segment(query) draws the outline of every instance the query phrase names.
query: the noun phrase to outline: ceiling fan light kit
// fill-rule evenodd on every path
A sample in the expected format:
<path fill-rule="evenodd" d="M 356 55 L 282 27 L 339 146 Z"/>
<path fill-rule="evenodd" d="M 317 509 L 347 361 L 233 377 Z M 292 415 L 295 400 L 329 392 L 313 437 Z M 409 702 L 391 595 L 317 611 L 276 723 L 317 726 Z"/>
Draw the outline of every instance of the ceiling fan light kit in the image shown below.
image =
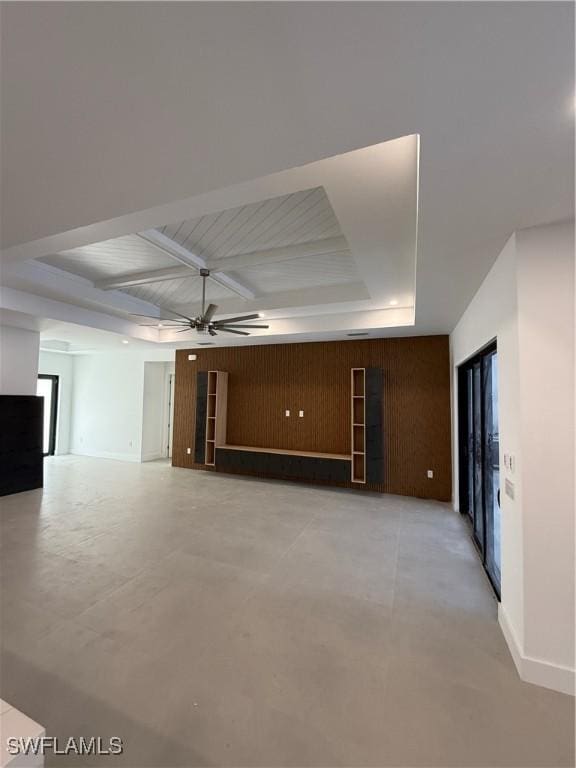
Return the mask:
<path fill-rule="evenodd" d="M 206 268 L 201 268 L 198 275 L 203 280 L 202 289 L 202 313 L 193 319 L 174 310 L 168 310 L 178 318 L 161 318 L 144 315 L 134 315 L 140 317 L 144 317 L 157 321 L 153 324 L 147 323 L 140 323 L 140 325 L 151 327 L 159 322 L 173 324 L 167 327 L 176 328 L 178 333 L 195 330 L 199 333 L 217 336 L 219 331 L 244 336 L 251 335 L 248 331 L 241 329 L 266 329 L 270 327 L 266 324 L 260 325 L 243 325 L 245 321 L 253 320 L 261 317 L 256 313 L 218 320 L 212 320 L 217 310 L 217 305 L 210 303 L 206 308 L 206 281 L 210 275 L 210 270 Z"/>

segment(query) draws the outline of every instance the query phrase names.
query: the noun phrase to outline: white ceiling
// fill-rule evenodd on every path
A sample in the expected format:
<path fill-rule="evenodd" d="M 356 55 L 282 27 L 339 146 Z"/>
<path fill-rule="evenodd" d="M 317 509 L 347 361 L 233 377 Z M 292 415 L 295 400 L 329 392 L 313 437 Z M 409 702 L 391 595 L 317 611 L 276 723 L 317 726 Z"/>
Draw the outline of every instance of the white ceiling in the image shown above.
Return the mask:
<path fill-rule="evenodd" d="M 64 251 L 42 258 L 42 262 L 88 279 L 94 281 L 104 278 L 117 276 L 129 272 L 174 266 L 173 260 L 144 240 L 133 234 Z"/>
<path fill-rule="evenodd" d="M 79 246 L 251 204 L 248 200 L 190 215 L 174 201 L 194 200 L 199 212 L 204 198 L 243 183 L 398 137 L 417 134 L 421 136 L 416 322 L 413 332 L 450 332 L 510 233 L 520 228 L 574 215 L 574 8 L 571 2 L 463 3 L 137 3 L 2 4 L 2 214 L 5 262 L 42 256 Z M 354 225 L 328 195 L 356 260 Z M 323 287 L 323 294 L 349 302 L 353 292 L 339 285 Z M 375 283 L 360 257 L 356 265 L 364 286 Z M 32 290 L 33 278 L 19 276 L 18 289 Z M 293 192 L 268 190 L 268 199 Z"/>
<path fill-rule="evenodd" d="M 149 354 L 154 354 L 158 348 L 156 343 L 133 338 L 129 336 L 76 324 L 56 321 L 44 321 L 40 330 L 40 350 L 44 352 L 52 352 L 56 354 L 85 354 L 99 352 L 119 351 L 124 354 L 132 351 L 145 352 Z"/>

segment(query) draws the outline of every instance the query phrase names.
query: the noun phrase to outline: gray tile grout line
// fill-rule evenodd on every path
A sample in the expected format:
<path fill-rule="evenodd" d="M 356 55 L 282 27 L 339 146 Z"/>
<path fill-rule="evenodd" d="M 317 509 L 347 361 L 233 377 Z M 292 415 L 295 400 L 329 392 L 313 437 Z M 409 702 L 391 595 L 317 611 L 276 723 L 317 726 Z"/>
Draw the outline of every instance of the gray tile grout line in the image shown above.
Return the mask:
<path fill-rule="evenodd" d="M 312 513 L 311 517 L 308 521 L 300 531 L 293 541 L 285 551 L 275 563 L 271 570 L 267 573 L 262 583 L 266 583 L 277 569 L 280 564 L 294 547 L 299 540 L 312 523 L 315 517 L 315 513 Z"/>

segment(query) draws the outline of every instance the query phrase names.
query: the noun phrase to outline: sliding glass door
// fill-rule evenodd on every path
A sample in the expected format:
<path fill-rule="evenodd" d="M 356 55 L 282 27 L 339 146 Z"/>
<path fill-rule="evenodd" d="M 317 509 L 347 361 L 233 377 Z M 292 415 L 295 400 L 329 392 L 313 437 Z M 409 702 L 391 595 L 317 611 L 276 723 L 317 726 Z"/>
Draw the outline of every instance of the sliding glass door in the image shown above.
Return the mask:
<path fill-rule="evenodd" d="M 458 373 L 459 449 L 459 487 L 460 511 L 469 517 L 475 542 L 483 563 L 498 596 L 500 595 L 500 495 L 498 405 L 498 362 L 496 345 L 492 344 L 461 366 Z"/>
<path fill-rule="evenodd" d="M 37 382 L 37 396 L 44 398 L 43 425 L 43 456 L 54 455 L 55 450 L 58 394 L 58 376 L 54 375 L 39 374 Z"/>
<path fill-rule="evenodd" d="M 492 581 L 500 594 L 500 482 L 499 459 L 498 398 L 498 359 L 496 349 L 483 356 L 483 395 L 484 401 L 483 462 L 485 524 L 486 531 L 485 540 L 485 566 Z"/>

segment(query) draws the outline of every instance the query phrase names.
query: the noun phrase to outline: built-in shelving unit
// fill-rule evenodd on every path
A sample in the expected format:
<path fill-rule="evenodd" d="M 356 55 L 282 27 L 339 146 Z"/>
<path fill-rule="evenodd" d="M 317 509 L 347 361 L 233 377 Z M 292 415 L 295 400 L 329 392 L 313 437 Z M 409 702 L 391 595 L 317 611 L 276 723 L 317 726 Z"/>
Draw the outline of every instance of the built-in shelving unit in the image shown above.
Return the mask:
<path fill-rule="evenodd" d="M 352 451 L 351 474 L 351 481 L 355 483 L 366 483 L 366 372 L 364 368 L 351 368 L 351 443 Z"/>
<path fill-rule="evenodd" d="M 227 399 L 228 373 L 221 371 L 208 371 L 207 388 L 207 394 L 205 444 L 205 464 L 209 466 L 215 466 L 216 454 L 216 447 L 226 443 Z"/>
<path fill-rule="evenodd" d="M 223 371 L 198 371 L 197 376 L 196 428 L 194 462 L 220 471 L 336 484 L 353 484 L 367 486 L 382 482 L 384 466 L 383 459 L 382 406 L 383 380 L 381 368 L 351 368 L 350 373 L 350 440 L 348 453 L 340 453 L 241 445 L 227 443 L 227 419 L 228 373 Z"/>

